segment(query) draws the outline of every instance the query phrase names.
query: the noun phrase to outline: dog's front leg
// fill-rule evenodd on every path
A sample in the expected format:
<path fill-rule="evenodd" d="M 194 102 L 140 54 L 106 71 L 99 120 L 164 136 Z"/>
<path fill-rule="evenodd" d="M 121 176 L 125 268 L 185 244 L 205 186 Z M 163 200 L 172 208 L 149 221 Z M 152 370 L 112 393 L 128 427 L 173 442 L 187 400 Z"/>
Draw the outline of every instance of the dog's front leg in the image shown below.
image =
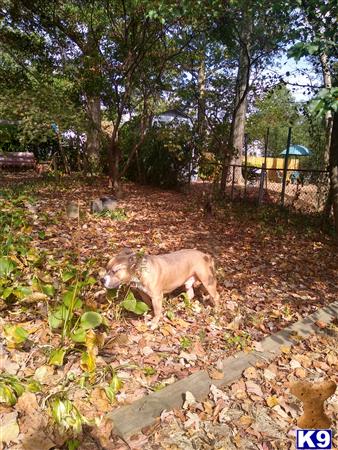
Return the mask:
<path fill-rule="evenodd" d="M 153 330 L 157 328 L 158 326 L 159 321 L 161 317 L 162 309 L 163 295 L 162 293 L 160 294 L 156 294 L 151 296 L 152 304 L 153 308 L 154 316 L 151 322 L 151 329 Z"/>
<path fill-rule="evenodd" d="M 185 283 L 186 293 L 188 297 L 189 300 L 192 300 L 194 297 L 194 293 L 193 286 L 195 282 L 196 281 L 194 276 L 191 276 Z"/>

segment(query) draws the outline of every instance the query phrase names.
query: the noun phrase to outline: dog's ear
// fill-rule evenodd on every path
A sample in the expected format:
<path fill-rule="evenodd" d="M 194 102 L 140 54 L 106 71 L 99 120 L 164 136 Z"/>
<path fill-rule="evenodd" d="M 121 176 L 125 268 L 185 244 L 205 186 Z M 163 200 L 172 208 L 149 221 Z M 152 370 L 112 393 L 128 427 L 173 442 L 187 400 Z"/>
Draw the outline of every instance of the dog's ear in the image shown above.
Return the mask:
<path fill-rule="evenodd" d="M 109 270 L 114 266 L 115 260 L 116 258 L 114 257 L 110 259 L 107 265 L 107 270 Z"/>
<path fill-rule="evenodd" d="M 129 256 L 135 254 L 134 250 L 133 250 L 130 248 L 126 247 L 120 251 L 119 254 L 120 255 L 124 255 Z"/>
<path fill-rule="evenodd" d="M 137 261 L 137 254 L 133 249 L 129 248 L 125 247 L 127 248 L 122 249 L 117 256 L 121 257 L 128 258 L 128 264 L 131 266 L 135 265 Z"/>

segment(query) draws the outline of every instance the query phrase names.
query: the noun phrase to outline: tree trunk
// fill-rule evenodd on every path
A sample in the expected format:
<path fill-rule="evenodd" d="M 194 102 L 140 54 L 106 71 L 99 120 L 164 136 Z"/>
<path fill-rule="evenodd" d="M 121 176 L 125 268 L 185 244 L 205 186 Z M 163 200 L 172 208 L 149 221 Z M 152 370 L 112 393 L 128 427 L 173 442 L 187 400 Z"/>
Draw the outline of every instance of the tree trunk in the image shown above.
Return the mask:
<path fill-rule="evenodd" d="M 118 198 L 120 194 L 120 177 L 119 168 L 121 156 L 121 150 L 117 138 L 117 132 L 114 130 L 111 137 L 110 145 L 108 151 L 108 166 L 109 176 L 113 191 Z"/>
<path fill-rule="evenodd" d="M 100 98 L 97 96 L 93 96 L 87 95 L 87 106 L 86 110 L 89 121 L 89 128 L 87 134 L 87 150 L 89 165 L 89 171 L 92 173 L 98 172 L 100 168 L 100 152 L 101 130 L 101 109 Z"/>
<path fill-rule="evenodd" d="M 205 131 L 206 127 L 206 116 L 205 118 L 206 110 L 206 100 L 205 96 L 206 92 L 205 91 L 206 80 L 205 57 L 204 48 L 203 53 L 198 70 L 198 88 L 199 92 L 198 103 L 197 131 L 199 141 L 198 144 L 199 147 L 202 148 L 204 144 Z"/>
<path fill-rule="evenodd" d="M 202 154 L 205 147 L 206 121 L 206 76 L 205 57 L 205 53 L 204 38 L 203 41 L 203 47 L 200 53 L 200 63 L 198 69 L 198 98 L 197 121 L 197 141 L 191 150 L 191 160 L 189 166 L 189 183 L 191 182 L 193 173 L 198 166 L 198 162 Z"/>
<path fill-rule="evenodd" d="M 330 192 L 333 209 L 334 217 L 335 229 L 338 235 L 338 113 L 336 112 L 333 117 L 332 137 L 331 141 L 330 152 L 329 166 L 330 178 Z"/>
<path fill-rule="evenodd" d="M 226 185 L 226 177 L 228 173 L 227 167 L 230 159 L 230 164 L 237 165 L 241 165 L 242 161 L 242 153 L 244 142 L 245 126 L 247 107 L 248 102 L 247 98 L 249 87 L 251 65 L 250 56 L 250 45 L 252 30 L 252 19 L 250 10 L 247 5 L 243 12 L 242 29 L 241 27 L 239 42 L 240 42 L 239 63 L 236 82 L 236 94 L 228 145 L 225 149 L 224 160 L 224 167 L 222 173 L 221 188 Z M 235 171 L 235 183 L 239 183 L 243 180 L 241 168 L 239 166 Z"/>
<path fill-rule="evenodd" d="M 326 135 L 325 142 L 325 148 L 324 159 L 325 167 L 327 167 L 329 163 L 330 151 L 331 139 L 333 122 L 332 124 L 332 112 L 328 111 L 325 116 L 325 131 Z M 328 61 L 328 57 L 326 53 L 322 53 L 320 56 L 320 60 L 323 76 L 324 86 L 328 89 L 332 88 L 332 80 Z"/>

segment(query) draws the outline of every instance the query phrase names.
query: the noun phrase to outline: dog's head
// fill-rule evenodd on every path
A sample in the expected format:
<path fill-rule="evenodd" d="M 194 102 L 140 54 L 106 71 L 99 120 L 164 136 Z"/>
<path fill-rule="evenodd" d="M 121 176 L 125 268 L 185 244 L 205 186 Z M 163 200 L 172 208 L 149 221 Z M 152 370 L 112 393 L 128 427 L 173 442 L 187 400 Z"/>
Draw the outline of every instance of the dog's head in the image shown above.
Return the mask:
<path fill-rule="evenodd" d="M 133 250 L 126 248 L 119 253 L 108 262 L 106 274 L 103 278 L 102 281 L 104 285 L 107 289 L 113 289 L 118 287 L 123 284 L 129 284 L 131 281 L 133 273 L 133 268 L 136 262 L 136 254 Z"/>

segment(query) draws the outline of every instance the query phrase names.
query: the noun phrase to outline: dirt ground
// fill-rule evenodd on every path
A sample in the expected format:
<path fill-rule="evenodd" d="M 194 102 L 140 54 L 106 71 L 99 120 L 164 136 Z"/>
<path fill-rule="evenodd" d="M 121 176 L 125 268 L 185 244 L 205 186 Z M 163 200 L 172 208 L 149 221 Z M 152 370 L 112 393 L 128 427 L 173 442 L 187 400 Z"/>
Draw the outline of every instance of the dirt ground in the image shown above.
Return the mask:
<path fill-rule="evenodd" d="M 48 308 L 53 308 L 60 300 L 60 272 L 71 263 L 78 271 L 86 269 L 96 281 L 82 295 L 83 304 L 89 309 L 102 312 L 107 325 L 103 333 L 104 345 L 98 350 L 95 381 L 84 388 L 72 383 L 66 394 L 87 418 L 102 417 L 114 408 L 132 401 L 198 370 L 207 368 L 217 378 L 218 361 L 237 351 L 253 348 L 261 339 L 337 299 L 337 248 L 333 238 L 314 228 L 304 219 L 274 215 L 269 210 L 247 211 L 240 207 L 214 205 L 212 214 L 205 215 L 200 192 L 176 192 L 125 183 L 123 197 L 119 202 L 121 216 L 117 217 L 91 215 L 89 209 L 90 199 L 108 194 L 106 179 L 95 179 L 89 183 L 67 178 L 58 183 L 36 179 L 21 189 L 18 174 L 1 179 L 3 187 L 16 189 L 13 195 L 25 197 L 16 203 L 29 222 L 19 232 L 30 237 L 31 255 L 41 255 L 40 262 L 16 254 L 22 265 L 21 284 L 29 285 L 34 277 L 54 285 L 56 294 L 48 300 Z M 278 427 L 273 441 L 289 443 L 291 438 L 283 433 L 295 418 L 278 396 L 283 397 L 289 369 L 276 361 L 277 369 L 267 368 L 273 375 L 264 378 L 264 367 L 257 368 L 257 374 L 242 378 L 241 385 L 218 393 L 211 393 L 210 404 L 187 407 L 185 411 L 162 416 L 163 433 L 157 429 L 141 435 L 130 445 L 135 448 L 218 448 L 215 442 L 222 442 L 218 430 L 234 447 L 221 444 L 225 448 L 290 448 L 271 446 L 261 428 L 249 432 L 260 405 L 255 396 L 260 397 L 265 417 L 274 409 Z M 217 269 L 218 287 L 222 299 L 220 312 L 215 314 L 203 290 L 198 288 L 195 301 L 187 302 L 184 296 L 167 296 L 164 307 L 164 316 L 159 329 L 150 331 L 143 317 L 121 310 L 117 302 L 108 297 L 99 280 L 101 272 L 111 255 L 126 246 L 156 254 L 186 248 L 197 248 L 214 256 Z M 28 400 L 38 417 L 46 417 L 45 398 L 58 391 L 68 372 L 80 377 L 83 372 L 77 353 L 69 352 L 62 367 L 49 367 L 46 348 L 60 346 L 59 334 L 49 329 L 45 308 L 39 304 L 24 308 L 20 302 L 12 305 L 2 304 L 0 325 L 3 347 L 0 359 L 0 370 L 21 377 L 31 376 L 42 379 L 43 389 Z M 321 337 L 313 340 L 313 351 L 317 359 L 326 366 L 318 371 L 316 366 L 293 363 L 294 369 L 304 369 L 304 379 L 311 375 L 328 376 L 337 369 L 337 351 L 328 337 L 327 346 Z M 18 413 L 19 437 L 3 449 L 20 449 L 29 433 L 27 418 L 32 413 L 20 396 L 19 403 L 10 407 L 0 405 L 0 415 Z M 81 440 L 80 448 L 124 448 L 119 440 L 107 440 L 110 426 L 102 424 Z M 3 329 L 8 324 L 23 324 L 30 333 L 30 346 L 10 348 Z M 123 383 L 112 402 L 103 394 L 109 380 L 107 369 L 114 371 Z M 41 439 L 48 434 L 54 446 L 40 448 L 60 448 L 65 439 L 49 433 L 47 421 L 42 428 L 36 425 Z M 80 219 L 70 220 L 65 213 L 65 207 L 72 200 L 80 205 Z M 173 434 L 172 425 L 184 443 L 167 441 L 166 433 Z M 307 342 L 297 350 L 311 360 L 313 355 Z M 5 214 L 13 207 L 11 197 L 6 197 L 1 206 Z M 236 417 L 226 412 L 231 405 L 242 409 Z M 266 403 L 266 395 L 277 398 L 279 402 L 271 406 Z M 279 383 L 279 392 L 274 390 L 269 377 Z M 218 425 L 217 433 L 206 427 Z M 247 380 L 253 380 L 255 386 L 247 387 Z M 327 360 L 327 354 L 332 355 L 331 364 Z M 197 428 L 198 420 L 206 424 Z M 235 393 L 245 392 L 242 399 Z"/>

